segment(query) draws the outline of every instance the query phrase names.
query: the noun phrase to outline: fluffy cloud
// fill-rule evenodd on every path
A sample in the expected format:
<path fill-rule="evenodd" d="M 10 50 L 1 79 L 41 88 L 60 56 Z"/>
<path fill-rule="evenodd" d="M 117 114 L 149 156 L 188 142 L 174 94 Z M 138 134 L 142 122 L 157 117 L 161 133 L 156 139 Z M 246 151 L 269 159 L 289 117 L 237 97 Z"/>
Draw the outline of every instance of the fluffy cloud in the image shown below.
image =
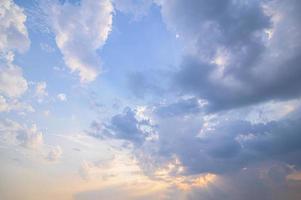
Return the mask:
<path fill-rule="evenodd" d="M 30 44 L 26 27 L 25 28 L 26 15 L 23 13 L 23 9 L 21 8 L 12 1 L 14 0 L 2 0 L 0 3 L 0 52 L 3 52 L 9 50 L 16 50 L 20 52 L 23 52 L 27 50 Z"/>
<path fill-rule="evenodd" d="M 57 95 L 57 99 L 61 101 L 67 101 L 67 99 L 66 94 L 62 93 L 61 93 Z"/>
<path fill-rule="evenodd" d="M 32 107 L 24 103 L 20 102 L 16 99 L 25 93 L 28 88 L 27 80 L 23 76 L 22 69 L 14 64 L 13 63 L 14 59 L 14 55 L 13 51 L 17 51 L 22 53 L 28 49 L 30 42 L 25 24 L 26 19 L 26 15 L 24 14 L 22 9 L 11 0 L 5 0 L 0 2 L 0 112 L 8 112 L 14 110 L 22 110 L 33 111 Z"/>
<path fill-rule="evenodd" d="M 55 36 L 56 43 L 63 56 L 65 63 L 72 72 L 78 72 L 81 82 L 87 82 L 92 81 L 97 77 L 101 63 L 96 50 L 102 47 L 107 39 L 110 32 L 111 31 L 113 7 L 110 0 L 95 1 L 91 0 L 82 0 L 78 6 L 67 2 L 63 4 L 58 4 L 47 6 L 46 11 L 48 13 L 51 26 Z"/>
<path fill-rule="evenodd" d="M 52 148 L 48 154 L 47 156 L 47 160 L 54 162 L 60 159 L 62 155 L 63 152 L 60 146 L 54 146 L 56 147 L 52 147 Z"/>
<path fill-rule="evenodd" d="M 8 97 L 14 98 L 20 96 L 27 90 L 28 86 L 26 79 L 23 76 L 21 68 L 20 68 L 12 63 L 13 59 L 13 55 L 10 55 L 8 59 L 7 57 L 2 60 L 0 60 L 0 94 L 2 94 Z"/>
<path fill-rule="evenodd" d="M 17 99 L 7 99 L 4 97 L 0 95 L 0 112 L 20 111 L 32 112 L 36 111 L 32 108 L 32 106 L 26 103 L 18 101 Z"/>
<path fill-rule="evenodd" d="M 36 124 L 34 124 L 30 127 L 23 125 L 22 125 L 17 122 L 7 119 L 5 119 L 0 121 L 0 125 L 1 139 L 2 141 L 6 141 L 9 143 L 14 143 L 25 147 L 28 148 L 34 149 L 39 147 L 43 142 L 43 134 L 37 128 Z"/>

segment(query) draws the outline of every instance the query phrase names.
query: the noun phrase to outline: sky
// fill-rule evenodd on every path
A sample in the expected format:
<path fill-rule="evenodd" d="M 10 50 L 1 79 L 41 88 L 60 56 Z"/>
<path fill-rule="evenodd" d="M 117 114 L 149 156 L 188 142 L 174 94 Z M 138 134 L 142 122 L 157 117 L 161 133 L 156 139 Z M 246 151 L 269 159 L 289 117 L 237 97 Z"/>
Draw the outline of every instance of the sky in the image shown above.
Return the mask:
<path fill-rule="evenodd" d="M 301 23 L 301 1 L 296 0 L 96 0 L 0 0 L 0 200 L 102 200 L 242 200 L 301 200 Z"/>

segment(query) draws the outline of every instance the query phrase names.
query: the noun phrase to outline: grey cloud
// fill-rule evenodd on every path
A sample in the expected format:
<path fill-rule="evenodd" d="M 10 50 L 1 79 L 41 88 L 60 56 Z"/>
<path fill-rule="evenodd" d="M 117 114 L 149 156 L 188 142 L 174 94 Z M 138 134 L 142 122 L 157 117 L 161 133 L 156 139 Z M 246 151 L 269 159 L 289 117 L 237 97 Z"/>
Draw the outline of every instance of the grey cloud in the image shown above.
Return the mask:
<path fill-rule="evenodd" d="M 275 160 L 285 162 L 300 167 L 300 159 L 298 155 L 301 150 L 299 143 L 300 139 L 300 130 L 301 128 L 299 124 L 300 116 L 299 117 L 284 119 L 263 124 L 261 123 L 253 124 L 247 121 L 241 120 L 230 120 L 220 119 L 216 125 L 200 134 L 203 122 L 190 119 L 186 120 L 180 119 L 174 119 L 164 123 L 159 124 L 159 141 L 160 150 L 158 156 L 166 156 L 177 155 L 182 163 L 187 168 L 188 172 L 193 174 L 198 173 L 217 173 L 222 174 L 237 171 L 249 165 L 267 160 Z"/>
<path fill-rule="evenodd" d="M 139 119 L 137 115 L 136 110 L 130 109 L 132 108 L 126 107 L 121 114 L 114 115 L 110 120 L 109 123 L 103 124 L 96 122 L 96 121 L 92 123 L 91 128 L 89 134 L 96 137 L 105 138 L 111 138 L 120 139 L 125 141 L 130 142 L 135 145 L 141 145 L 145 141 L 147 137 L 151 137 L 154 133 L 154 129 L 155 125 L 154 125 L 147 119 Z"/>
<path fill-rule="evenodd" d="M 190 1 L 189 3 L 181 1 L 162 1 L 161 6 L 163 19 L 172 30 L 181 35 L 188 47 L 187 54 L 174 77 L 174 88 L 185 94 L 191 94 L 208 100 L 208 111 L 215 111 L 239 107 L 273 99 L 278 100 L 290 99 L 300 95 L 300 81 L 301 45 L 300 41 L 301 27 L 298 23 L 300 3 L 296 1 L 283 2 L 278 0 L 264 1 L 232 1 Z M 216 64 L 216 59 L 225 59 Z M 270 30 L 270 35 L 266 32 Z"/>
<path fill-rule="evenodd" d="M 148 97 L 146 96 L 154 94 L 156 95 L 160 95 L 162 94 L 164 89 L 160 87 L 157 83 L 159 83 L 158 77 L 157 76 L 153 76 L 154 72 L 149 72 L 147 75 L 147 77 L 144 73 L 140 72 L 134 72 L 129 74 L 127 83 L 129 88 L 133 93 L 136 97 L 141 98 Z"/>
<path fill-rule="evenodd" d="M 300 188 L 300 181 L 295 182 L 286 179 L 287 175 L 293 171 L 289 166 L 278 163 L 267 163 L 260 166 L 254 166 L 251 168 L 246 169 L 234 174 L 229 175 L 221 176 L 219 182 L 212 184 L 205 188 L 196 188 L 189 194 L 187 199 L 194 200 L 199 199 L 200 195 L 204 199 L 216 200 L 220 199 L 231 200 L 238 200 L 242 199 L 249 200 L 257 199 L 272 200 L 278 200 L 287 199 L 296 200 L 300 199 L 301 195 L 300 191 L 296 188 Z"/>

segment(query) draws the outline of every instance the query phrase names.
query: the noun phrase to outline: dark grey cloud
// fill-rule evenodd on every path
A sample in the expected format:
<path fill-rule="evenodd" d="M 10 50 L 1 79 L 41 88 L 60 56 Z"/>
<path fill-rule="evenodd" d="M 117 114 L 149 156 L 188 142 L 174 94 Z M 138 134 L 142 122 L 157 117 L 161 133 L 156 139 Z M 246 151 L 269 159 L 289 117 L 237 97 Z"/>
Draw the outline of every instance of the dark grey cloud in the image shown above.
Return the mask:
<path fill-rule="evenodd" d="M 218 183 L 212 184 L 205 188 L 199 188 L 195 189 L 189 194 L 187 199 L 196 200 L 200 198 L 214 200 L 222 199 L 229 200 L 238 200 L 242 199 L 247 200 L 259 199 L 270 200 L 281 200 L 285 199 L 296 200 L 300 199 L 301 193 L 297 188 L 300 188 L 301 182 L 297 181 L 287 180 L 286 176 L 293 171 L 289 166 L 278 163 L 266 163 L 262 166 L 254 166 L 251 168 L 246 169 L 234 174 L 219 177 L 221 179 Z"/>
<path fill-rule="evenodd" d="M 233 172 L 239 170 L 252 164 L 268 160 L 274 160 L 284 162 L 301 168 L 299 155 L 301 151 L 301 147 L 299 143 L 301 136 L 300 132 L 301 128 L 299 121 L 301 116 L 291 119 L 285 119 L 277 121 L 273 121 L 265 124 L 261 123 L 253 124 L 250 122 L 242 120 L 228 120 L 221 119 L 218 124 L 200 134 L 200 130 L 202 130 L 202 122 L 197 123 L 197 121 L 179 119 L 159 124 L 159 142 L 160 150 L 157 156 L 166 156 L 177 155 L 182 163 L 187 169 L 189 173 L 195 174 L 200 173 L 216 173 L 221 174 Z"/>

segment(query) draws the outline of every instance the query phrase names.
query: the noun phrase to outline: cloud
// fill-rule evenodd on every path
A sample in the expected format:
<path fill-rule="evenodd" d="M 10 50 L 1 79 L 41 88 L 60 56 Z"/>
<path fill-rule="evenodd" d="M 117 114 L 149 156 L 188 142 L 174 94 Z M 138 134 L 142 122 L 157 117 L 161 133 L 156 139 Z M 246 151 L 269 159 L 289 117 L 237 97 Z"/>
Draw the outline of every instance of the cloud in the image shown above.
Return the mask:
<path fill-rule="evenodd" d="M 34 149 L 38 148 L 42 143 L 43 145 L 43 134 L 37 128 L 36 124 L 32 124 L 31 128 L 25 125 L 22 125 L 17 122 L 7 119 L 5 119 L 0 121 L 0 129 L 2 141 L 6 141 L 9 143 L 20 145 L 27 148 Z"/>
<path fill-rule="evenodd" d="M 121 114 L 114 115 L 110 120 L 110 122 L 102 124 L 96 121 L 94 121 L 91 125 L 90 135 L 95 137 L 106 138 L 111 138 L 118 139 L 132 143 L 132 144 L 140 146 L 145 140 L 153 138 L 156 135 L 155 126 L 150 120 L 139 112 L 139 109 L 132 109 L 128 107 L 123 110 Z"/>
<path fill-rule="evenodd" d="M 181 1 L 164 1 L 159 1 L 163 18 L 169 29 L 180 35 L 186 47 L 185 55 L 179 69 L 174 76 L 174 88 L 182 93 L 194 95 L 208 101 L 208 111 L 216 111 L 240 107 L 274 99 L 279 100 L 291 99 L 300 96 L 300 67 L 301 57 L 300 53 L 301 47 L 299 40 L 301 33 L 301 27 L 298 23 L 300 3 L 296 1 L 283 2 L 278 0 L 266 1 L 234 1 L 230 0 L 221 2 L 217 1 L 192 1 L 188 4 Z"/>
<path fill-rule="evenodd" d="M 204 188 L 199 188 L 195 189 L 189 193 L 187 199 L 195 200 L 202 196 L 203 199 L 207 199 L 216 200 L 221 199 L 232 200 L 247 199 L 245 200 L 260 199 L 273 200 L 290 199 L 295 200 L 299 199 L 301 195 L 300 191 L 295 188 L 300 188 L 300 182 L 287 180 L 286 178 L 288 174 L 292 173 L 293 169 L 289 166 L 277 163 L 267 163 L 262 166 L 254 166 L 251 168 L 245 169 L 237 173 L 229 175 L 223 176 L 219 176 L 219 180 L 213 184 L 208 187 Z"/>
<path fill-rule="evenodd" d="M 25 24 L 26 19 L 26 15 L 24 13 L 22 8 L 21 8 L 11 0 L 2 0 L 0 3 L 1 14 L 0 17 L 0 52 L 4 52 L 8 50 L 23 52 L 27 50 L 30 44 L 30 41 L 28 37 L 28 33 Z"/>
<path fill-rule="evenodd" d="M 19 51 L 17 52 L 23 53 L 29 48 L 30 42 L 25 24 L 26 16 L 21 8 L 11 0 L 5 0 L 0 2 L 0 8 L 1 12 L 0 19 L 0 111 L 8 112 L 14 110 L 22 110 L 33 111 L 33 108 L 25 103 L 20 102 L 17 98 L 21 96 L 27 91 L 28 87 L 27 80 L 23 76 L 22 69 L 18 66 L 13 63 L 14 59 L 14 51 Z"/>
<path fill-rule="evenodd" d="M 164 89 L 160 87 L 157 83 L 162 82 L 162 77 L 153 76 L 151 75 L 155 73 L 151 71 L 152 72 L 145 73 L 147 72 L 137 72 L 131 73 L 129 74 L 127 82 L 130 90 L 131 90 L 136 97 L 141 98 L 142 98 L 153 95 L 158 96 L 162 95 L 163 92 L 164 94 Z M 158 73 L 155 74 L 158 75 Z"/>
<path fill-rule="evenodd" d="M 21 96 L 28 89 L 28 85 L 26 80 L 23 76 L 22 71 L 22 69 L 12 63 L 13 59 L 13 54 L 12 56 L 11 54 L 12 58 L 7 58 L 3 60 L 0 60 L 0 94 L 2 94 L 8 97 L 15 98 Z"/>
<path fill-rule="evenodd" d="M 53 47 L 46 43 L 40 43 L 40 48 L 44 51 L 48 53 L 52 53 L 56 51 L 55 50 Z"/>
<path fill-rule="evenodd" d="M 57 99 L 61 101 L 67 101 L 67 99 L 66 94 L 62 93 L 61 93 L 57 95 Z"/>
<path fill-rule="evenodd" d="M 48 96 L 48 94 L 47 89 L 46 91 L 47 86 L 46 82 L 42 81 L 44 82 L 40 82 L 36 83 L 35 93 L 35 97 L 36 96 L 39 103 L 41 103 L 43 101 L 44 97 Z"/>
<path fill-rule="evenodd" d="M 35 111 L 33 107 L 30 105 L 26 103 L 18 101 L 17 99 L 7 99 L 4 97 L 0 95 L 0 112 L 20 111 L 30 112 L 34 112 Z"/>
<path fill-rule="evenodd" d="M 61 157 L 63 152 L 60 146 L 54 146 L 56 147 L 52 147 L 52 148 L 49 152 L 47 156 L 47 160 L 54 162 L 59 160 Z"/>
<path fill-rule="evenodd" d="M 98 75 L 101 64 L 97 52 L 105 43 L 111 30 L 112 22 L 113 6 L 109 0 L 94 1 L 92 0 L 83 0 L 77 5 L 66 2 L 63 4 L 59 4 L 51 5 L 46 7 L 46 13 L 48 13 L 50 25 L 55 35 L 56 44 L 63 55 L 64 62 L 70 70 L 79 74 L 81 82 L 89 82 L 94 80 Z"/>

